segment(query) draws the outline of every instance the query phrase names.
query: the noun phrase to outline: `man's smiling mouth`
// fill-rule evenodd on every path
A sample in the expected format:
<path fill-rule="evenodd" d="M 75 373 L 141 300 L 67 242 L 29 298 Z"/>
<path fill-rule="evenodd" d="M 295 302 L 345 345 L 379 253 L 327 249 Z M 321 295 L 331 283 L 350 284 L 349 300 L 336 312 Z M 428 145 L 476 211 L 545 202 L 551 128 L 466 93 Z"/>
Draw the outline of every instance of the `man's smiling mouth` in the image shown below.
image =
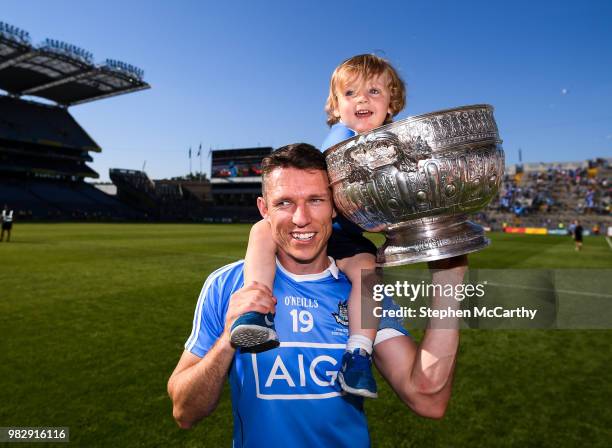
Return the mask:
<path fill-rule="evenodd" d="M 299 241 L 307 241 L 311 240 L 314 236 L 316 232 L 290 232 L 291 236 L 295 239 Z"/>

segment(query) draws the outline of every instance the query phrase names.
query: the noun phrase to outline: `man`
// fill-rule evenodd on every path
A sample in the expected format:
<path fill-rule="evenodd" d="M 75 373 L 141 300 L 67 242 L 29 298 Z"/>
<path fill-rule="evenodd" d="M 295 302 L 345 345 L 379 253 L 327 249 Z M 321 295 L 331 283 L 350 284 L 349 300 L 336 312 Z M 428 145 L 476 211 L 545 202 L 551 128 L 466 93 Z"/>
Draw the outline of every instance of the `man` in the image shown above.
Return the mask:
<path fill-rule="evenodd" d="M 574 225 L 573 234 L 575 242 L 575 250 L 579 252 L 582 248 L 583 242 L 583 228 L 580 222 L 581 221 L 576 220 L 575 222 L 574 220 Z"/>
<path fill-rule="evenodd" d="M 173 415 L 181 428 L 189 428 L 215 410 L 228 372 L 231 387 L 234 422 L 234 446 L 297 447 L 316 446 L 351 447 L 370 446 L 367 425 L 361 399 L 343 395 L 335 380 L 346 344 L 348 332 L 341 317 L 351 285 L 325 252 L 335 214 L 323 155 L 311 145 L 296 144 L 283 147 L 263 160 L 262 197 L 258 198 L 258 207 L 263 217 L 269 221 L 278 249 L 277 272 L 273 292 L 258 283 L 242 286 L 242 260 L 221 268 L 209 276 L 205 283 L 196 308 L 193 330 L 185 346 L 185 350 L 168 383 L 168 391 L 173 403 Z M 379 330 L 375 346 L 374 357 L 377 367 L 399 397 L 418 414 L 439 419 L 444 413 L 449 399 L 458 341 L 456 321 L 430 326 L 419 346 L 399 328 L 384 328 Z M 276 313 L 275 325 L 282 341 L 279 348 L 262 353 L 237 352 L 230 344 L 230 330 L 235 318 L 249 311 Z M 449 269 L 434 274 L 434 281 L 461 282 L 465 271 L 465 257 L 439 264 Z"/>
<path fill-rule="evenodd" d="M 7 234 L 7 242 L 10 242 L 10 238 L 12 226 L 13 218 L 13 210 L 9 210 L 9 206 L 5 204 L 1 215 L 2 227 L 0 235 L 0 242 L 4 241 L 4 237 L 5 231 Z"/>

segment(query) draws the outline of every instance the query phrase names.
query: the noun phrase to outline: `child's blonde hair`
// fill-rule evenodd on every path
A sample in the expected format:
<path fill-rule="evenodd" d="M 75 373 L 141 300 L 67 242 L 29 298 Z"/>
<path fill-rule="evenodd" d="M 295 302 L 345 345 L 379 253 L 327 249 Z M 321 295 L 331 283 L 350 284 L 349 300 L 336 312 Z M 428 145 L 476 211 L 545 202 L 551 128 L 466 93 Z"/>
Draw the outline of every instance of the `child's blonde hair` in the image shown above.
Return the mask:
<path fill-rule="evenodd" d="M 326 103 L 325 108 L 327 115 L 327 124 L 331 126 L 340 120 L 335 114 L 338 108 L 338 101 L 336 93 L 339 89 L 341 90 L 350 80 L 356 77 L 367 79 L 387 73 L 390 79 L 389 87 L 390 93 L 390 104 L 391 114 L 388 114 L 383 124 L 387 124 L 391 122 L 393 117 L 399 113 L 405 106 L 406 89 L 403 81 L 388 60 L 372 54 L 363 54 L 349 58 L 339 65 L 334 71 L 331 78 L 329 93 Z"/>

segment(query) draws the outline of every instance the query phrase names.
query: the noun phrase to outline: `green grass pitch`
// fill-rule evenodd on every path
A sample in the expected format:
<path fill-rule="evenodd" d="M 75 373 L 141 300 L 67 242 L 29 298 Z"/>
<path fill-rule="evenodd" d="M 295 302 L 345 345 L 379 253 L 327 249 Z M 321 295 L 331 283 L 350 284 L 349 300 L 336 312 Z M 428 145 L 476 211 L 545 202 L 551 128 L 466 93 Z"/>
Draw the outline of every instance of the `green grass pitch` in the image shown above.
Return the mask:
<path fill-rule="evenodd" d="M 232 420 L 228 388 L 216 412 L 190 432 L 178 429 L 171 417 L 171 404 L 166 392 L 166 382 L 189 334 L 196 301 L 205 277 L 216 268 L 243 256 L 249 226 L 243 225 L 78 224 L 15 224 L 11 243 L 0 243 L 0 426 L 69 426 L 72 446 L 159 447 L 231 446 Z M 491 447 L 612 446 L 612 368 L 611 361 L 612 332 L 608 330 L 573 331 L 549 330 L 497 331 L 465 330 L 462 335 L 453 395 L 446 417 L 437 422 L 414 416 L 379 378 L 380 398 L 366 404 L 374 447 L 484 446 Z M 586 237 L 584 251 L 576 254 L 570 237 L 559 237 L 492 234 L 493 247 L 469 257 L 472 268 L 612 268 L 612 252 L 603 237 Z"/>

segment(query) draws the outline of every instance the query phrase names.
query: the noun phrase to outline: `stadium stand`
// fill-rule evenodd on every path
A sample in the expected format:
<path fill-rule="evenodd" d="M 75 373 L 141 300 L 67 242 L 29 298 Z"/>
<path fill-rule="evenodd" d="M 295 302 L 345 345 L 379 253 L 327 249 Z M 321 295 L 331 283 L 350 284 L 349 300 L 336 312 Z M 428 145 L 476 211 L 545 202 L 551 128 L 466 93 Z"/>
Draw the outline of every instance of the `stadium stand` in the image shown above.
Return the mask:
<path fill-rule="evenodd" d="M 121 203 L 84 182 L 85 177 L 95 178 L 99 175 L 86 164 L 92 160 L 89 151 L 99 152 L 100 148 L 64 108 L 0 95 L 0 202 L 11 204 L 18 219 L 129 219 L 137 216 Z"/>
<path fill-rule="evenodd" d="M 215 213 L 207 219 L 219 222 L 255 222 L 261 218 L 256 205 L 256 199 L 261 193 L 261 160 L 274 150 L 270 147 L 254 147 L 256 148 L 220 149 L 212 151 L 211 168 L 212 197 Z"/>
<path fill-rule="evenodd" d="M 92 160 L 90 152 L 98 153 L 102 150 L 66 109 L 69 106 L 138 90 L 150 88 L 142 79 L 143 71 L 120 61 L 108 60 L 98 66 L 94 64 L 92 54 L 73 45 L 48 38 L 37 46 L 31 45 L 29 33 L 16 27 L 0 22 L 0 88 L 8 94 L 0 96 L 0 203 L 7 203 L 14 209 L 17 220 L 40 219 L 95 219 L 113 220 L 140 219 L 145 216 L 85 182 L 85 178 L 97 178 L 98 174 L 86 164 Z M 21 99 L 23 95 L 35 96 L 57 103 L 53 105 Z"/>
<path fill-rule="evenodd" d="M 168 180 L 152 181 L 143 171 L 120 169 L 110 169 L 110 177 L 117 189 L 117 196 L 124 203 L 141 212 L 148 220 L 171 221 L 201 221 L 215 212 L 211 209 L 212 201 L 210 194 L 210 183 L 206 180 L 201 181 L 183 180 Z"/>
<path fill-rule="evenodd" d="M 41 174 L 86 177 L 98 177 L 97 173 L 87 166 L 85 162 L 92 161 L 89 151 L 100 152 L 100 148 L 64 108 L 0 96 L 0 143 L 2 157 L 0 161 L 4 169 L 9 169 L 15 172 L 28 172 L 35 171 Z"/>
<path fill-rule="evenodd" d="M 579 219 L 585 228 L 602 232 L 612 224 L 612 159 L 598 159 L 579 163 L 567 164 L 556 163 L 530 167 L 530 169 L 511 169 L 515 174 L 505 174 L 503 185 L 497 200 L 493 201 L 485 211 L 477 216 L 477 220 L 497 230 L 501 230 L 505 226 L 538 227 L 552 229 L 567 229 L 572 221 Z"/>

